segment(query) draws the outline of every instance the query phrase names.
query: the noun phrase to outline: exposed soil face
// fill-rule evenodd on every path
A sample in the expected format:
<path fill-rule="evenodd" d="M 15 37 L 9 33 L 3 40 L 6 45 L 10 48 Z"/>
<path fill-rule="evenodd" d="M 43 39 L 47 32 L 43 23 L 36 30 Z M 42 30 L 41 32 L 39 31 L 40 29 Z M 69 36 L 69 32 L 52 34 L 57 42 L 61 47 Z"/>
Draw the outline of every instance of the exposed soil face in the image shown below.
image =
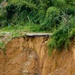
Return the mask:
<path fill-rule="evenodd" d="M 0 49 L 0 75 L 4 75 L 4 70 L 5 64 L 5 60 L 3 51 Z"/>
<path fill-rule="evenodd" d="M 46 45 L 48 38 L 47 36 L 39 36 L 41 37 L 36 36 L 34 37 L 25 37 L 15 38 L 10 41 L 6 46 L 6 54 L 5 56 L 2 50 L 0 50 L 0 75 L 75 75 L 75 43 L 74 41 L 72 45 L 69 49 L 69 51 L 64 50 L 61 52 L 57 52 L 59 51 L 54 50 L 53 54 L 49 57 L 48 54 L 48 50 Z"/>

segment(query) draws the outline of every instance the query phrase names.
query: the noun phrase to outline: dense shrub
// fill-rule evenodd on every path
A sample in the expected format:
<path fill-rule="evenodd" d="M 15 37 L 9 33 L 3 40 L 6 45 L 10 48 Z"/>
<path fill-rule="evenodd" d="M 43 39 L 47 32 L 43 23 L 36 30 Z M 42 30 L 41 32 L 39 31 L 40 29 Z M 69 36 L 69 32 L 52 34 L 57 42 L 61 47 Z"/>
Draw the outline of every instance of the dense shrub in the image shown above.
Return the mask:
<path fill-rule="evenodd" d="M 59 9 L 55 7 L 50 7 L 47 9 L 46 16 L 47 17 L 53 17 L 53 18 L 59 15 Z"/>
<path fill-rule="evenodd" d="M 66 1 L 64 0 L 55 0 L 57 1 L 53 0 L 52 1 L 53 5 L 56 7 L 61 8 L 59 9 L 64 9 L 66 6 Z"/>
<path fill-rule="evenodd" d="M 66 10 L 66 14 L 71 15 L 75 15 L 75 9 L 74 11 L 75 7 L 75 6 L 68 6 L 68 8 Z"/>
<path fill-rule="evenodd" d="M 60 12 L 58 8 L 54 7 L 49 7 L 47 10 L 45 19 L 44 20 L 42 24 L 41 25 L 41 29 L 44 30 L 49 31 L 53 29 L 55 27 L 57 27 L 60 22 L 61 19 L 59 18 Z"/>
<path fill-rule="evenodd" d="M 53 36 L 52 34 L 52 39 L 48 42 L 48 46 L 50 50 L 49 51 L 49 52 L 55 49 L 61 50 L 63 48 L 67 48 L 69 46 L 71 39 L 75 37 L 75 22 L 74 24 L 75 20 L 75 16 L 74 18 L 72 18 L 67 22 L 69 23 L 62 23 L 58 30 L 54 32 Z"/>
<path fill-rule="evenodd" d="M 12 4 L 10 6 L 9 4 L 6 8 L 7 14 L 7 19 L 11 19 L 13 15 L 15 12 L 16 6 Z"/>

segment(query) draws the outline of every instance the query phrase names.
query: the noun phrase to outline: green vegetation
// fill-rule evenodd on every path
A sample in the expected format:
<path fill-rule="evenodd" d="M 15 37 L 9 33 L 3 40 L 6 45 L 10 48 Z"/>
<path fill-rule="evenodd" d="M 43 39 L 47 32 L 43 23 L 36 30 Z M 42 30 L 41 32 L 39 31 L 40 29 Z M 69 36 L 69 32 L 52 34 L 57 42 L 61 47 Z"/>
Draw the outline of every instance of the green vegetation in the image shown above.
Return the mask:
<path fill-rule="evenodd" d="M 1 0 L 0 3 L 0 32 L 12 32 L 14 37 L 17 36 L 21 36 L 21 33 L 19 32 L 46 32 L 55 33 L 52 35 L 52 39 L 48 42 L 49 52 L 55 49 L 61 50 L 59 49 L 63 48 L 67 48 L 70 43 L 70 42 L 75 36 L 75 0 Z"/>
<path fill-rule="evenodd" d="M 50 51 L 48 52 L 52 53 L 50 52 L 55 49 L 59 50 L 64 49 L 64 48 L 68 50 L 69 49 L 67 49 L 70 44 L 71 44 L 70 41 L 72 41 L 72 40 L 75 36 L 75 26 L 74 21 L 75 23 L 75 17 L 73 18 L 71 18 L 68 23 L 64 24 L 66 23 L 62 23 L 58 30 L 56 30 L 52 36 L 52 38 L 53 39 L 49 40 L 48 45 Z"/>
<path fill-rule="evenodd" d="M 4 48 L 5 46 L 4 42 L 0 42 L 0 48 Z"/>

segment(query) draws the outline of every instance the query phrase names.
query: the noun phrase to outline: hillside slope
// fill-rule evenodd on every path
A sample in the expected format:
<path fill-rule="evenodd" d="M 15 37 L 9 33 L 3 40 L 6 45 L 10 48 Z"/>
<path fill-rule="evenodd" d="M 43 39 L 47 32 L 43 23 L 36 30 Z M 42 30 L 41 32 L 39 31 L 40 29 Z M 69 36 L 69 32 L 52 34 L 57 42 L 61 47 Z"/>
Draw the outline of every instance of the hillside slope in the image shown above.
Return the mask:
<path fill-rule="evenodd" d="M 24 37 L 14 38 L 9 42 L 8 43 L 6 46 L 6 52 L 4 56 L 2 50 L 0 50 L 0 75 L 75 75 L 75 40 L 73 41 L 71 46 L 69 47 L 69 51 L 64 50 L 61 52 L 59 52 L 55 50 L 54 49 L 53 53 L 49 58 L 48 54 L 48 50 L 46 44 L 48 40 L 49 37 L 47 36 L 27 36 L 29 37 Z"/>

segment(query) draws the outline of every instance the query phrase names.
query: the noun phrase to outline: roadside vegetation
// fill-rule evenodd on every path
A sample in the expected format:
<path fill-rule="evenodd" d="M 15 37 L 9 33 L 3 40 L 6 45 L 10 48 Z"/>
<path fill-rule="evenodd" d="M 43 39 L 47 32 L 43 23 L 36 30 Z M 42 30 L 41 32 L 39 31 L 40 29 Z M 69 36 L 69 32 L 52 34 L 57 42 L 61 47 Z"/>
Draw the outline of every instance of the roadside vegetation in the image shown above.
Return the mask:
<path fill-rule="evenodd" d="M 55 49 L 61 50 L 61 48 L 66 48 L 67 50 L 68 44 L 69 46 L 71 40 L 75 37 L 75 0 L 0 0 L 0 32 L 11 32 L 15 34 L 14 36 L 16 36 L 16 32 L 44 32 L 53 33 L 52 38 L 48 42 L 49 52 Z"/>

